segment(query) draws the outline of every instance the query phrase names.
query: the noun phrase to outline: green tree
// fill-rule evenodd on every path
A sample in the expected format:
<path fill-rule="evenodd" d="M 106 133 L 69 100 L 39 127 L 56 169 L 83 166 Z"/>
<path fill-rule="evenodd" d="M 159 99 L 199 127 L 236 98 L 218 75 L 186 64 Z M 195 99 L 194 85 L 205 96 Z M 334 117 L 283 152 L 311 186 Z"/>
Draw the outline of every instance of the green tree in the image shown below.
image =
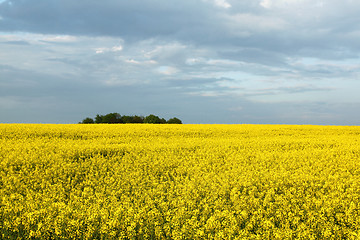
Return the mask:
<path fill-rule="evenodd" d="M 144 118 L 144 123 L 159 124 L 161 123 L 161 119 L 159 117 L 152 114 L 149 115 Z"/>
<path fill-rule="evenodd" d="M 119 113 L 109 113 L 102 117 L 102 123 L 112 123 L 110 124 L 117 123 L 122 123 L 121 116 Z"/>
<path fill-rule="evenodd" d="M 175 117 L 170 119 L 166 122 L 169 124 L 182 124 L 182 121 L 179 119 Z"/>
<path fill-rule="evenodd" d="M 81 123 L 84 124 L 93 124 L 94 122 L 95 121 L 91 118 L 87 117 L 88 118 L 83 119 Z"/>
<path fill-rule="evenodd" d="M 144 117 L 135 115 L 136 116 L 122 116 L 121 120 L 122 120 L 123 123 L 143 123 L 144 121 Z"/>
<path fill-rule="evenodd" d="M 143 116 L 139 116 L 135 115 L 134 117 L 133 115 L 133 123 L 144 123 L 144 117 Z"/>
<path fill-rule="evenodd" d="M 133 117 L 131 116 L 122 116 L 121 119 L 122 122 L 125 123 L 132 123 L 133 119 Z"/>
<path fill-rule="evenodd" d="M 95 118 L 95 123 L 97 123 L 98 124 L 103 122 L 103 117 L 105 116 L 97 114 Z"/>
<path fill-rule="evenodd" d="M 122 116 L 121 119 L 123 123 L 133 123 L 133 118 L 135 117 L 131 116 Z"/>
<path fill-rule="evenodd" d="M 104 115 L 99 115 L 98 113 L 94 119 L 90 118 L 86 118 L 81 122 L 78 123 L 98 123 L 96 124 L 103 123 L 143 123 L 162 124 L 166 123 L 175 124 L 180 124 L 182 123 L 180 119 L 176 118 L 172 118 L 167 121 L 163 118 L 159 118 L 158 116 L 151 114 L 150 115 L 146 117 L 140 116 L 134 115 L 136 116 L 125 116 L 127 115 L 122 116 L 118 113 L 114 112 L 116 113 L 111 113 Z"/>

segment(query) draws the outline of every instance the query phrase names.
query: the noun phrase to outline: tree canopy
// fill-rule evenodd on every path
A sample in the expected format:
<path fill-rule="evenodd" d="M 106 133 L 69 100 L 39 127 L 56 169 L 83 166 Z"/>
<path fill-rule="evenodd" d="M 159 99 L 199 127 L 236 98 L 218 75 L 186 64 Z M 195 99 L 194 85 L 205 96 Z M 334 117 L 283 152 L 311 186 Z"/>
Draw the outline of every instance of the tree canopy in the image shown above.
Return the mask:
<path fill-rule="evenodd" d="M 170 119 L 166 122 L 169 124 L 182 124 L 182 121 L 179 119 L 175 117 Z"/>
<path fill-rule="evenodd" d="M 130 123 L 138 123 L 159 124 L 182 124 L 181 120 L 175 117 L 168 120 L 166 120 L 155 115 L 151 114 L 145 117 L 141 116 L 133 115 L 135 116 L 128 116 L 126 115 L 122 116 L 118 113 L 109 113 L 105 115 L 103 115 L 97 114 L 94 119 L 89 117 L 88 117 L 84 119 L 80 122 L 78 123 L 87 124 L 109 124 Z"/>

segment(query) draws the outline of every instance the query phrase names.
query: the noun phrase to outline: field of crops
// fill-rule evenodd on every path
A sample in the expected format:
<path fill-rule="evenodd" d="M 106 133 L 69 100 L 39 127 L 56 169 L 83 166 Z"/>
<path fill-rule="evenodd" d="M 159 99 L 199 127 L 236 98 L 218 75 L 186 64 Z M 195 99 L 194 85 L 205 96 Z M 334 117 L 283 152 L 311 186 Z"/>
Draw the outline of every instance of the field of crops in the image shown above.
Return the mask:
<path fill-rule="evenodd" d="M 360 127 L 267 125 L 133 125 L 129 124 L 115 125 L 60 125 L 0 124 L 0 239 L 209 239 L 360 239 Z"/>

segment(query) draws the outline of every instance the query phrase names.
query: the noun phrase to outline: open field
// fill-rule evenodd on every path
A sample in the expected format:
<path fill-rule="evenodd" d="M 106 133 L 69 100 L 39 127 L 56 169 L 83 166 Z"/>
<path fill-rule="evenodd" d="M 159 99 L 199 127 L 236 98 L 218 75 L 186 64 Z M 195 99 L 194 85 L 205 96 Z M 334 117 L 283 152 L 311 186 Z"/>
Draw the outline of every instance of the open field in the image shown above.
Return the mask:
<path fill-rule="evenodd" d="M 70 239 L 282 239 L 360 239 L 360 127 L 266 125 L 65 125 L 0 124 L 0 235 L 2 239 Z"/>

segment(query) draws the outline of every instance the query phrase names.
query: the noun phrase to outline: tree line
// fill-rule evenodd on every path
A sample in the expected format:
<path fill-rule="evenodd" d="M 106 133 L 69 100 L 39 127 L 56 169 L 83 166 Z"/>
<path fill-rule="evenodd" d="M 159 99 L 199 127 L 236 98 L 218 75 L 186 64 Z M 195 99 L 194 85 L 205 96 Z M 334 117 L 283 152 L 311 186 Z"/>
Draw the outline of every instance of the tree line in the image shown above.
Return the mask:
<path fill-rule="evenodd" d="M 109 124 L 140 123 L 162 124 L 182 124 L 181 120 L 175 117 L 168 120 L 166 120 L 155 115 L 151 114 L 145 117 L 141 116 L 133 115 L 135 116 L 125 116 L 127 115 L 122 116 L 118 113 L 111 113 L 104 115 L 99 115 L 98 113 L 94 119 L 89 117 L 86 118 L 82 120 L 81 124 L 97 124 L 104 123 Z"/>

